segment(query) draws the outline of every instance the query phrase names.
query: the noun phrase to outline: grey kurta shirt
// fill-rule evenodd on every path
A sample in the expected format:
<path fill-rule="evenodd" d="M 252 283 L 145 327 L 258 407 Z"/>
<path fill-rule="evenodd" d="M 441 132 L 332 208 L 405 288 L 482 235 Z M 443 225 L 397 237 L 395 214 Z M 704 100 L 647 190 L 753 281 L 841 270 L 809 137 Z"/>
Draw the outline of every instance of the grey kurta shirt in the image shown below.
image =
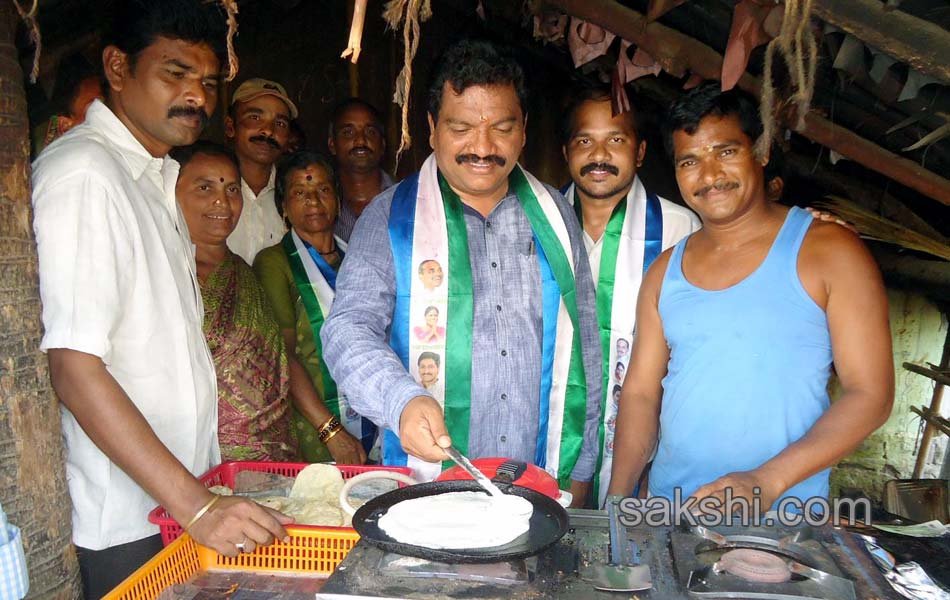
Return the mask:
<path fill-rule="evenodd" d="M 510 192 L 486 218 L 464 205 L 464 216 L 467 228 L 474 294 L 471 415 L 468 454 L 473 457 L 498 456 L 534 462 L 538 434 L 542 327 L 541 274 L 531 226 L 516 196 Z M 364 211 L 356 225 L 337 281 L 335 301 L 322 330 L 324 359 L 339 389 L 349 397 L 355 410 L 380 425 L 397 432 L 402 409 L 413 397 L 430 394 L 415 381 L 388 344 L 395 303 L 396 284 L 388 224 L 395 187 L 380 194 Z M 586 482 L 592 478 L 598 453 L 598 426 L 601 408 L 601 355 L 596 318 L 595 295 L 587 255 L 573 210 L 560 193 L 549 187 L 569 231 L 576 274 L 577 301 L 584 367 L 588 386 L 586 419 L 583 446 L 571 477 Z"/>

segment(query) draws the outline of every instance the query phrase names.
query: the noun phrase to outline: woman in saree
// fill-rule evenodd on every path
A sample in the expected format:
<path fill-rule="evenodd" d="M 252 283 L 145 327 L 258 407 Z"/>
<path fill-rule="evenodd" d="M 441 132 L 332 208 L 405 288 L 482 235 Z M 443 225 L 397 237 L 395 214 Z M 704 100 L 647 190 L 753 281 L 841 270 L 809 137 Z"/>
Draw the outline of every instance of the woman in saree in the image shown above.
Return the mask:
<path fill-rule="evenodd" d="M 346 430 L 360 441 L 364 452 L 370 452 L 377 436 L 375 426 L 352 410 L 327 371 L 321 357 L 320 329 L 333 301 L 337 272 L 344 256 L 344 245 L 333 234 L 339 206 L 333 168 L 322 155 L 308 150 L 302 150 L 288 156 L 278 164 L 275 180 L 275 195 L 278 211 L 289 224 L 290 229 L 281 242 L 260 252 L 254 260 L 254 269 L 273 307 L 289 352 L 297 356 L 299 368 L 292 368 L 290 374 L 291 382 L 304 379 L 316 386 L 327 407 L 341 422 Z M 321 442 L 319 434 L 306 420 L 295 419 L 293 425 L 305 460 L 315 461 L 325 457 L 327 450 Z"/>
<path fill-rule="evenodd" d="M 197 274 L 204 306 L 203 327 L 216 372 L 218 392 L 218 437 L 223 460 L 237 460 L 282 462 L 298 460 L 297 444 L 291 432 L 291 403 L 300 414 L 319 427 L 332 421 L 332 415 L 323 404 L 312 385 L 293 385 L 290 375 L 296 359 L 289 354 L 268 299 L 248 264 L 228 249 L 225 241 L 236 225 L 243 205 L 237 160 L 230 149 L 208 142 L 199 142 L 191 146 L 175 149 L 171 154 L 181 165 L 175 193 L 194 244 Z M 366 460 L 358 442 L 340 429 L 329 438 L 329 456 L 341 463 L 358 464 Z"/>

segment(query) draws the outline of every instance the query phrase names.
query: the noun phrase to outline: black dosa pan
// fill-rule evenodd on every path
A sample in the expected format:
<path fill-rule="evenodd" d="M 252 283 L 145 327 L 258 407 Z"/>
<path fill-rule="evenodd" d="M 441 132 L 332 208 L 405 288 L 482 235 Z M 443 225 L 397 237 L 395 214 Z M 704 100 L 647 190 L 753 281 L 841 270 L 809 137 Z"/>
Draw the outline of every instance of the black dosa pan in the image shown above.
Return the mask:
<path fill-rule="evenodd" d="M 385 551 L 445 563 L 489 563 L 506 561 L 531 556 L 539 553 L 556 543 L 568 531 L 568 516 L 564 508 L 551 498 L 528 488 L 495 482 L 503 492 L 526 498 L 534 507 L 527 532 L 506 545 L 479 549 L 434 549 L 399 542 L 388 536 L 378 525 L 378 519 L 400 501 L 452 492 L 475 491 L 485 491 L 477 482 L 470 480 L 455 480 L 451 481 L 425 483 L 397 489 L 374 498 L 358 509 L 352 520 L 353 526 L 363 540 Z"/>

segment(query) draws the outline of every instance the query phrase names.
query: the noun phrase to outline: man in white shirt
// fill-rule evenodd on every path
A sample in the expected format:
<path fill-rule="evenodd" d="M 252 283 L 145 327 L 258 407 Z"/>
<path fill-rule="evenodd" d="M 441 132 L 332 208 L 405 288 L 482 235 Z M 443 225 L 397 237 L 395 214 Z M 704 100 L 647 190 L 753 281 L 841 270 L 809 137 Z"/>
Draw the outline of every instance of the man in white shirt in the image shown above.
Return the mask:
<path fill-rule="evenodd" d="M 162 547 L 157 527 L 147 522 L 147 513 L 159 503 L 200 543 L 230 556 L 287 535 L 281 525 L 289 519 L 245 499 L 216 497 L 195 477 L 218 462 L 215 372 L 202 331 L 202 308 L 190 238 L 174 197 L 179 164 L 166 156 L 171 147 L 195 142 L 215 106 L 225 35 L 221 10 L 198 0 L 127 0 L 121 3 L 102 55 L 107 87 L 106 104 L 96 100 L 89 108 L 86 121 L 49 146 L 37 159 L 33 173 L 33 197 L 45 334 L 40 348 L 48 354 L 52 384 L 62 403 L 67 479 L 73 505 L 72 524 L 86 599 L 100 598 Z"/>
<path fill-rule="evenodd" d="M 237 225 L 227 241 L 229 248 L 251 265 L 259 250 L 279 243 L 286 232 L 286 226 L 278 213 L 275 201 L 275 164 L 281 157 L 288 142 L 291 121 L 299 116 L 297 108 L 288 96 L 284 87 L 275 82 L 254 77 L 242 83 L 234 93 L 228 115 L 225 119 L 225 135 L 232 142 L 239 161 L 244 208 Z"/>
<path fill-rule="evenodd" d="M 610 89 L 592 88 L 577 94 L 566 115 L 562 132 L 563 150 L 573 182 L 564 194 L 572 204 L 583 228 L 583 236 L 596 289 L 598 318 L 605 369 L 603 413 L 600 429 L 600 459 L 595 476 L 595 498 L 598 507 L 603 505 L 610 479 L 617 405 L 607 397 L 625 373 L 635 324 L 635 304 L 642 276 L 658 254 L 701 227 L 700 221 L 690 210 L 647 192 L 637 174 L 645 155 L 647 145 L 638 132 L 637 109 L 613 116 Z"/>

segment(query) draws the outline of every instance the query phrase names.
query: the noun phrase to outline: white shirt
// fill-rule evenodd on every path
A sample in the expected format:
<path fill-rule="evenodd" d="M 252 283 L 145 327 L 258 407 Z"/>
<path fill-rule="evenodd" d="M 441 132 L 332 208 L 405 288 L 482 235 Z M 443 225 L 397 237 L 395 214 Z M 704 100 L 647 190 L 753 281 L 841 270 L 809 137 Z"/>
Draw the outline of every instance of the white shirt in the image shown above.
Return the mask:
<path fill-rule="evenodd" d="M 89 108 L 85 122 L 46 148 L 33 165 L 33 206 L 45 331 L 40 350 L 66 348 L 98 356 L 161 440 L 190 472 L 199 475 L 221 460 L 217 440 L 217 390 L 212 360 L 202 330 L 203 307 L 196 277 L 193 247 L 174 195 L 179 166 L 172 158 L 153 158 L 107 106 L 96 100 Z M 158 503 L 97 448 L 65 407 L 61 412 L 66 451 L 66 475 L 72 503 L 73 541 L 78 546 L 96 550 L 131 542 L 159 532 L 158 527 L 147 522 L 147 514 Z"/>
<path fill-rule="evenodd" d="M 243 200 L 243 209 L 236 227 L 227 240 L 228 247 L 235 253 L 242 257 L 248 264 L 252 264 L 255 257 L 260 250 L 278 244 L 287 231 L 283 219 L 279 214 L 275 202 L 275 185 L 276 169 L 272 167 L 271 174 L 265 187 L 256 196 L 242 177 L 241 184 Z"/>
<path fill-rule="evenodd" d="M 662 250 L 668 249 L 685 237 L 701 228 L 701 221 L 691 210 L 663 198 L 659 197 L 663 222 Z M 589 257 L 590 265 L 595 287 L 599 284 L 599 271 L 601 263 L 603 236 L 595 242 L 585 230 L 582 235 Z"/>

